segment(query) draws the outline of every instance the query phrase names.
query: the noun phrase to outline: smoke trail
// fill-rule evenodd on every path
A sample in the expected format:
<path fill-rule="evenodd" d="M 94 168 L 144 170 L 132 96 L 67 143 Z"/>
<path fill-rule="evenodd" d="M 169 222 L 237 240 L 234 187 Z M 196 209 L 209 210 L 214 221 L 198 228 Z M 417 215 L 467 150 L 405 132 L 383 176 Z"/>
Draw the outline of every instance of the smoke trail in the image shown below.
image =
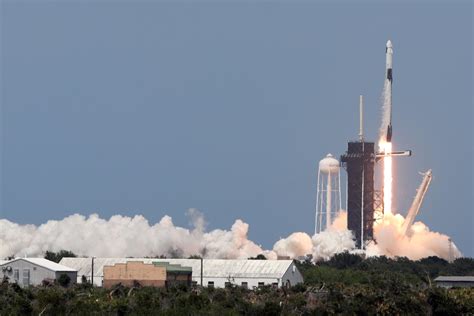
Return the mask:
<path fill-rule="evenodd" d="M 381 99 L 382 107 L 382 114 L 381 123 L 379 131 L 379 144 L 385 141 L 387 137 L 387 127 L 389 126 L 391 118 L 391 89 L 390 85 L 392 84 L 390 82 L 387 78 L 384 83 L 384 86 Z"/>

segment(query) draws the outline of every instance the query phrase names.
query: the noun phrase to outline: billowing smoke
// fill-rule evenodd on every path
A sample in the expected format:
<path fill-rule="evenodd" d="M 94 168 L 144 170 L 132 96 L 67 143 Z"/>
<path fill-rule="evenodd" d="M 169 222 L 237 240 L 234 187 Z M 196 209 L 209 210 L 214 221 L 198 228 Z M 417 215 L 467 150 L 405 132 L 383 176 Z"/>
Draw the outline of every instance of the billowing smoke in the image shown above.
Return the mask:
<path fill-rule="evenodd" d="M 411 229 L 413 233 L 409 236 L 405 235 L 403 228 L 405 218 L 399 214 L 394 215 L 388 212 L 381 221 L 377 221 L 374 226 L 374 236 L 377 242 L 367 244 L 366 256 L 377 256 L 384 255 L 390 257 L 407 257 L 414 260 L 430 256 L 437 256 L 448 260 L 460 257 L 462 254 L 446 235 L 431 231 L 426 225 L 421 222 L 415 222 Z M 312 237 L 312 246 L 308 241 L 310 237 L 303 233 L 293 233 L 287 238 L 277 242 L 273 250 L 279 255 L 287 255 L 292 257 L 296 257 L 302 255 L 304 251 L 313 255 L 314 261 L 327 260 L 335 254 L 341 252 L 354 250 L 355 244 L 351 233 L 347 228 L 347 212 L 342 212 L 335 220 L 330 228 L 323 232 Z M 300 243 L 296 243 L 297 239 Z M 311 247 L 311 251 L 307 250 Z"/>
<path fill-rule="evenodd" d="M 280 240 L 274 245 L 273 250 L 278 256 L 288 256 L 292 258 L 296 258 L 310 253 L 315 261 L 326 260 L 333 256 L 334 254 L 351 250 L 355 247 L 355 243 L 352 238 L 352 233 L 346 228 L 347 224 L 347 212 L 340 212 L 338 216 L 337 216 L 331 226 L 324 231 L 311 237 L 308 234 L 300 232 L 294 233 L 286 238 Z"/>
<path fill-rule="evenodd" d="M 96 213 L 87 217 L 77 214 L 69 216 L 59 221 L 51 220 L 37 227 L 32 225 L 19 225 L 6 220 L 0 220 L 0 257 L 14 256 L 41 256 L 46 250 L 58 251 L 62 249 L 70 250 L 76 254 L 89 256 L 118 257 L 128 256 L 135 257 L 164 255 L 170 257 L 187 257 L 193 255 L 201 255 L 211 258 L 245 258 L 263 253 L 262 249 L 247 238 L 249 225 L 240 220 L 236 220 L 229 231 L 217 229 L 206 233 L 204 217 L 197 211 L 191 209 L 188 213 L 191 220 L 191 229 L 182 228 L 174 225 L 171 217 L 165 215 L 157 224 L 151 225 L 147 219 L 140 215 L 132 217 L 117 215 L 113 216 L 108 220 L 100 218 Z"/>
<path fill-rule="evenodd" d="M 370 244 L 367 249 L 367 254 L 370 256 L 378 255 L 397 256 L 405 256 L 413 260 L 416 260 L 424 257 L 433 256 L 437 256 L 448 260 L 456 258 L 461 256 L 461 252 L 457 248 L 450 240 L 448 236 L 436 232 L 432 232 L 426 225 L 421 222 L 416 222 L 411 226 L 412 233 L 409 237 L 404 233 L 403 225 L 405 218 L 399 214 L 385 214 L 382 221 L 374 226 L 374 235 L 377 241 L 377 244 Z"/>
<path fill-rule="evenodd" d="M 312 254 L 314 260 L 326 260 L 335 254 L 354 249 L 355 245 L 350 231 L 346 229 L 347 215 L 342 211 L 326 231 L 312 236 L 302 232 L 296 232 L 276 242 L 272 250 L 265 250 L 248 238 L 249 225 L 238 218 L 229 230 L 216 229 L 211 231 L 205 231 L 206 224 L 203 215 L 192 208 L 188 213 L 191 223 L 191 229 L 175 226 L 170 216 L 164 216 L 157 224 L 150 224 L 146 218 L 140 215 L 132 217 L 116 215 L 107 220 L 101 218 L 96 214 L 86 216 L 75 214 L 58 221 L 51 220 L 39 226 L 16 224 L 4 219 L 0 221 L 0 258 L 11 256 L 42 256 L 47 250 L 58 251 L 62 249 L 69 250 L 79 255 L 105 257 L 138 257 L 149 256 L 186 257 L 198 255 L 208 258 L 248 258 L 263 254 L 270 259 L 275 259 L 279 256 L 288 256 L 292 258 Z M 375 224 L 374 233 L 378 244 L 370 244 L 367 251 L 368 255 L 406 256 L 412 259 L 417 259 L 428 256 L 437 256 L 447 259 L 461 256 L 454 243 L 450 246 L 447 236 L 431 231 L 422 222 L 415 222 L 412 228 L 413 234 L 409 237 L 404 235 L 402 229 L 404 218 L 400 215 L 387 214 L 382 222 Z"/>

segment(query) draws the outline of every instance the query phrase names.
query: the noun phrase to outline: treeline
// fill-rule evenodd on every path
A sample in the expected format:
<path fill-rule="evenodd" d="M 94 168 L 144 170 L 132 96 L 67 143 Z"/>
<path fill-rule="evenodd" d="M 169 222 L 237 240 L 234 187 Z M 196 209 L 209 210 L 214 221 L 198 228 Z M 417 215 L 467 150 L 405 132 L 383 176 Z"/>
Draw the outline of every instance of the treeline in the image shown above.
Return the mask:
<path fill-rule="evenodd" d="M 474 276 L 474 258 L 458 258 L 451 263 L 438 257 L 429 257 L 414 261 L 410 260 L 406 257 L 388 258 L 384 256 L 376 257 L 371 257 L 364 259 L 357 255 L 351 254 L 346 252 L 335 255 L 328 261 L 318 263 L 315 265 L 309 262 L 299 263 L 298 267 L 304 276 L 306 284 L 340 283 L 345 285 L 352 284 L 370 284 L 374 285 L 374 282 L 384 282 L 391 279 L 404 282 L 415 286 L 429 286 L 437 276 L 443 275 Z"/>
<path fill-rule="evenodd" d="M 450 263 L 435 256 L 415 261 L 404 258 L 371 257 L 366 259 L 347 253 L 335 255 L 330 261 L 314 264 L 309 262 L 297 263 L 306 283 L 287 289 L 277 289 L 270 287 L 259 288 L 253 291 L 236 286 L 224 289 L 175 287 L 171 288 L 150 288 L 137 286 L 130 288 L 119 286 L 109 290 L 85 284 L 64 287 L 59 284 L 47 284 L 37 287 L 21 288 L 17 285 L 4 282 L 0 285 L 0 315 L 213 315 L 327 315 L 331 314 L 390 315 L 474 315 L 474 288 L 445 289 L 436 287 L 433 279 L 439 275 L 474 275 L 474 260 L 470 258 L 460 258 Z M 57 259 L 67 252 L 50 253 L 48 257 Z M 265 259 L 261 255 L 257 259 Z"/>
<path fill-rule="evenodd" d="M 421 289 L 402 283 L 389 282 L 383 287 L 366 284 L 343 285 L 339 284 L 328 284 L 323 287 L 313 287 L 306 285 L 299 285 L 289 289 L 277 289 L 265 287 L 252 291 L 236 286 L 224 289 L 179 287 L 173 288 L 161 288 L 141 287 L 127 288 L 120 286 L 108 290 L 81 284 L 66 288 L 54 285 L 21 289 L 18 285 L 5 283 L 0 284 L 0 315 L 328 315 L 332 314 L 371 315 L 472 315 L 474 311 L 474 297 L 472 289 L 453 289 L 449 290 L 432 287 Z"/>

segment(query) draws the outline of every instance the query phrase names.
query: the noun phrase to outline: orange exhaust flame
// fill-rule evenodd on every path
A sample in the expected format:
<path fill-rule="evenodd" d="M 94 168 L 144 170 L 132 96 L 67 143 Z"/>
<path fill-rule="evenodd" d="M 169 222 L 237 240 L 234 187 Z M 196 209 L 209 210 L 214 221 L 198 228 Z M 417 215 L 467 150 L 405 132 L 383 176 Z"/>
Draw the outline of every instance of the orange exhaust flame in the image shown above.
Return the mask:
<path fill-rule="evenodd" d="M 390 155 L 383 157 L 383 193 L 384 213 L 392 213 L 392 179 L 393 181 L 392 174 L 392 157 Z M 392 153 L 392 144 L 384 141 L 379 142 L 380 151 L 384 153 Z"/>

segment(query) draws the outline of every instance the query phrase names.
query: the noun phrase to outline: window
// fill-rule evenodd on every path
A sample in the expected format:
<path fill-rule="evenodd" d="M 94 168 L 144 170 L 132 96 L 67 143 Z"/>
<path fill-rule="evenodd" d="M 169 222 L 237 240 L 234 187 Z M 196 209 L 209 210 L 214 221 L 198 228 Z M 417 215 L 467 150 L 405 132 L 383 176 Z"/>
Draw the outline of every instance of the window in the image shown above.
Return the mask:
<path fill-rule="evenodd" d="M 30 283 L 30 270 L 28 269 L 23 269 L 23 285 L 29 285 Z"/>
<path fill-rule="evenodd" d="M 14 269 L 14 280 L 17 282 L 19 282 L 19 269 Z"/>
<path fill-rule="evenodd" d="M 214 288 L 214 282 L 212 281 L 208 281 L 208 287 L 213 288 Z"/>
<path fill-rule="evenodd" d="M 247 289 L 248 287 L 248 282 L 242 282 L 241 285 L 243 288 Z"/>
<path fill-rule="evenodd" d="M 276 283 L 272 283 L 272 287 L 274 288 L 278 288 L 278 283 L 274 282 Z"/>
<path fill-rule="evenodd" d="M 263 287 L 265 285 L 264 282 L 258 282 L 258 287 Z"/>
<path fill-rule="evenodd" d="M 225 282 L 225 288 L 230 288 L 231 286 L 231 282 Z"/>

